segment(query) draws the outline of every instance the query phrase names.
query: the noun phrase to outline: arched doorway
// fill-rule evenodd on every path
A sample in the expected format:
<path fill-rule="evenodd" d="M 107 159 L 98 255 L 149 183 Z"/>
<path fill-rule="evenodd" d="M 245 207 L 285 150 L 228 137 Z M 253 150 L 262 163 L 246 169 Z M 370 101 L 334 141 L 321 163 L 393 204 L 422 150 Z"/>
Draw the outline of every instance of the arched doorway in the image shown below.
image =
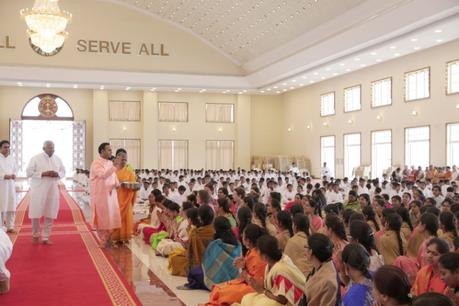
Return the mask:
<path fill-rule="evenodd" d="M 45 93 L 34 97 L 27 102 L 22 111 L 21 120 L 10 120 L 10 130 L 11 152 L 17 163 L 19 170 L 19 175 L 25 176 L 25 171 L 30 158 L 42 151 L 42 145 L 45 140 L 52 140 L 55 144 L 55 152 L 62 160 L 67 172 L 67 176 L 71 176 L 73 172 L 76 168 L 84 168 L 85 164 L 85 121 L 75 121 L 73 112 L 69 104 L 62 98 L 53 94 Z"/>

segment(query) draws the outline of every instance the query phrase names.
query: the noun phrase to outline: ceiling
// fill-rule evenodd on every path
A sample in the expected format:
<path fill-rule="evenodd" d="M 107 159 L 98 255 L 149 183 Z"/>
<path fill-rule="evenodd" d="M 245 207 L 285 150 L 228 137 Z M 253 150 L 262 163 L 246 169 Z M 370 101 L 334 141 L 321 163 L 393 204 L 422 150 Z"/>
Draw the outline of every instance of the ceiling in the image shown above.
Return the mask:
<path fill-rule="evenodd" d="M 230 94 L 279 94 L 361 69 L 445 43 L 459 39 L 459 0 L 257 0 L 98 0 L 106 1 L 140 11 L 170 23 L 196 36 L 241 66 L 247 73 L 243 76 L 235 76 L 162 73 L 158 72 L 144 73 L 132 71 L 111 71 L 41 67 L 20 67 L 0 66 L 0 85 L 37 86 L 91 88 L 162 91 L 215 92 Z M 43 75 L 51 76 L 44 81 Z"/>
<path fill-rule="evenodd" d="M 329 21 L 362 3 L 366 0 L 230 0 L 196 0 L 192 1 L 186 0 L 118 0 L 118 1 L 140 9 L 187 29 L 191 31 L 197 36 L 209 43 L 237 63 L 242 65 L 288 42 L 302 34 L 311 30 L 320 25 Z"/>

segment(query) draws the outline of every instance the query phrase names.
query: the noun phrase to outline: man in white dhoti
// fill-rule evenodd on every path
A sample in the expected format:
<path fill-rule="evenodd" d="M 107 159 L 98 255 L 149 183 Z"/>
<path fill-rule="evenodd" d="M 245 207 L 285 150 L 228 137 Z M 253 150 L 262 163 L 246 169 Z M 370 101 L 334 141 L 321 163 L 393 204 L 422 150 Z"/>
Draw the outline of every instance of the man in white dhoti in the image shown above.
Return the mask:
<path fill-rule="evenodd" d="M 27 177 L 31 178 L 30 185 L 30 194 L 29 217 L 32 221 L 33 235 L 33 243 L 38 243 L 40 235 L 40 218 L 44 216 L 44 224 L 41 236 L 43 244 L 51 244 L 49 237 L 53 222 L 57 217 L 59 206 L 59 182 L 65 175 L 65 169 L 60 158 L 54 155 L 54 143 L 50 141 L 46 141 L 43 146 L 44 152 L 33 157 L 30 161 L 26 169 Z"/>
<path fill-rule="evenodd" d="M 3 294 L 9 291 L 10 283 L 10 273 L 5 264 L 6 264 L 12 253 L 13 246 L 11 241 L 7 234 L 0 227 L 0 294 Z"/>
<path fill-rule="evenodd" d="M 0 227 L 6 226 L 7 233 L 15 233 L 14 226 L 14 222 L 16 207 L 16 197 L 15 182 L 17 169 L 16 164 L 10 153 L 10 143 L 6 140 L 0 141 Z"/>

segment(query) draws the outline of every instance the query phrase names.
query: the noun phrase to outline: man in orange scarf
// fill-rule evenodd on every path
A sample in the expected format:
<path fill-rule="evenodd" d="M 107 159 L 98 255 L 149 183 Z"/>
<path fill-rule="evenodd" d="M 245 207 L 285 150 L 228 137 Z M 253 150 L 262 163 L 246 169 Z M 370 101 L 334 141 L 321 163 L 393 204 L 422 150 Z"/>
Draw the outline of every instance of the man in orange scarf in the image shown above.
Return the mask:
<path fill-rule="evenodd" d="M 127 242 L 132 237 L 133 231 L 133 207 L 135 203 L 137 187 L 128 183 L 136 183 L 136 176 L 132 168 L 127 163 L 127 152 L 123 149 L 118 149 L 115 156 L 120 160 L 121 168 L 116 173 L 116 174 L 121 185 L 117 191 L 121 220 L 121 228 L 115 230 L 112 234 L 113 241 L 118 242 Z"/>

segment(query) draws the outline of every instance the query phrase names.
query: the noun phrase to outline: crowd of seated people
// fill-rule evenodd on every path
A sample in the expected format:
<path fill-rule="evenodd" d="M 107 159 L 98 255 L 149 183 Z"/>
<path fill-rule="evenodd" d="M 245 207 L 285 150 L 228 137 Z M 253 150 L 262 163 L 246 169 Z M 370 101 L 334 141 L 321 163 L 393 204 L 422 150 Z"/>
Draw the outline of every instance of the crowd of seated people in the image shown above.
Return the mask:
<path fill-rule="evenodd" d="M 378 179 L 348 178 L 322 180 L 298 176 L 298 173 L 269 171 L 136 170 L 143 187 L 138 196 L 149 203 L 149 215 L 136 224 L 136 234 L 160 256 L 167 256 L 171 274 L 184 277 L 183 284 L 178 289 L 187 290 L 200 289 L 209 290 L 209 300 L 205 305 L 365 305 L 452 305 L 459 302 L 459 240 L 457 232 L 459 224 L 459 174 L 456 168 L 440 168 L 430 167 L 424 171 L 420 170 L 405 171 Z"/>

